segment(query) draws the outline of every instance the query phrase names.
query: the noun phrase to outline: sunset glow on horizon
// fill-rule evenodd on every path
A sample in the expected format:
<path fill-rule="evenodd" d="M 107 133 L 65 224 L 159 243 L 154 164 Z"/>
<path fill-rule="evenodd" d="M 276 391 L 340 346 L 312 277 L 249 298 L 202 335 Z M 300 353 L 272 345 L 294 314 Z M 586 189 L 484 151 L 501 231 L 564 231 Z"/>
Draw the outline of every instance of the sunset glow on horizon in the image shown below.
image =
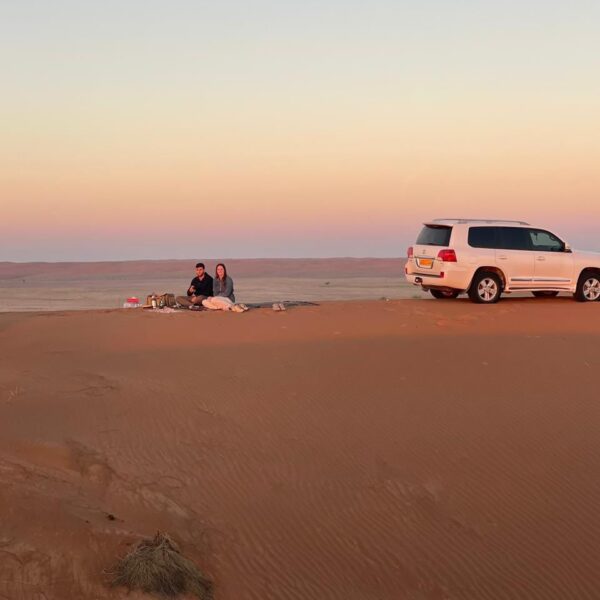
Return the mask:
<path fill-rule="evenodd" d="M 432 1 L 320 2 L 123 2 L 85 3 L 61 0 L 52 3 L 28 0 L 0 6 L 0 43 L 4 81 L 0 151 L 0 261 L 223 257 L 402 256 L 422 221 L 437 217 L 520 218 L 553 228 L 577 247 L 599 250 L 600 188 L 600 4 L 591 1 L 459 2 Z"/>

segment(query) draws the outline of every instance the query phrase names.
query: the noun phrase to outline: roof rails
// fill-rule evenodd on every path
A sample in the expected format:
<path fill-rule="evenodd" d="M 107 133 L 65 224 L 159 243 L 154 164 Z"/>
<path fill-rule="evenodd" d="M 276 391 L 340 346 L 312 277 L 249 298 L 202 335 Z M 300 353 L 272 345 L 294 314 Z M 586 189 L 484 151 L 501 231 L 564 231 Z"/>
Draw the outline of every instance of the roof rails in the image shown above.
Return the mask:
<path fill-rule="evenodd" d="M 447 219 L 434 219 L 431 223 L 450 223 L 454 224 L 477 223 L 495 224 L 498 223 L 506 223 L 522 225 L 530 225 L 530 223 L 522 221 L 515 220 L 493 219 L 477 219 L 455 218 L 449 218 Z"/>

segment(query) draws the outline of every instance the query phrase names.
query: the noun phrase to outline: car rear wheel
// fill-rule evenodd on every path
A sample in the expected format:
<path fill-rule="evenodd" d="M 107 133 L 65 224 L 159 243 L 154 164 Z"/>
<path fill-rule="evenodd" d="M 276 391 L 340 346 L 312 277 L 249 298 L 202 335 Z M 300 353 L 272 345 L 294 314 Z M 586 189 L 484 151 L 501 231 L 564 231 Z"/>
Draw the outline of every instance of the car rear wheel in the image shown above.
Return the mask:
<path fill-rule="evenodd" d="M 471 300 L 477 303 L 490 304 L 498 302 L 501 296 L 502 286 L 500 278 L 495 273 L 489 272 L 481 272 L 476 274 L 469 289 L 468 294 Z"/>
<path fill-rule="evenodd" d="M 437 299 L 454 299 L 458 297 L 459 293 L 458 291 L 444 290 L 440 290 L 430 289 L 430 292 L 433 297 Z"/>
<path fill-rule="evenodd" d="M 574 296 L 576 300 L 583 302 L 598 301 L 600 298 L 600 274 L 590 271 L 584 271 L 580 276 Z"/>
<path fill-rule="evenodd" d="M 536 297 L 555 297 L 560 293 L 557 291 L 553 291 L 550 290 L 546 291 L 535 291 L 531 293 Z"/>

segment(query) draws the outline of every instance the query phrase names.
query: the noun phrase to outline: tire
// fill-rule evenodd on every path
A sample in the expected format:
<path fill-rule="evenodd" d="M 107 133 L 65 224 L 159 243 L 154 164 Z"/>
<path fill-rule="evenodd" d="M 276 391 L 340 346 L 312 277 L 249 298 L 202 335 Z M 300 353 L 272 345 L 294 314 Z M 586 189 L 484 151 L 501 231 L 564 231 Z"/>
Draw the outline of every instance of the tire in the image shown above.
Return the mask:
<path fill-rule="evenodd" d="M 499 301 L 502 293 L 502 284 L 500 278 L 494 272 L 478 272 L 474 277 L 468 292 L 470 298 L 474 303 L 488 304 L 492 304 Z"/>
<path fill-rule="evenodd" d="M 549 291 L 535 291 L 531 293 L 536 297 L 545 298 L 558 296 L 559 292 L 557 291 L 553 291 L 547 290 Z"/>
<path fill-rule="evenodd" d="M 600 274 L 593 271 L 583 271 L 579 278 L 574 296 L 577 301 L 583 302 L 598 301 L 600 298 Z"/>
<path fill-rule="evenodd" d="M 430 292 L 433 297 L 437 299 L 454 299 L 458 297 L 459 293 L 458 291 L 445 291 L 441 290 L 429 289 Z"/>

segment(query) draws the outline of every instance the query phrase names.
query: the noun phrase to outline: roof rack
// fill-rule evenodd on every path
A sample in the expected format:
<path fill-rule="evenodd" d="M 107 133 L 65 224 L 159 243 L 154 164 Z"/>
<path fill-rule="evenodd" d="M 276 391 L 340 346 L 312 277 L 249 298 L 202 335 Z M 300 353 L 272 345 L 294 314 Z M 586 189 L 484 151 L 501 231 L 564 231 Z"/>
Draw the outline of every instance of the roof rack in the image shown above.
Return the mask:
<path fill-rule="evenodd" d="M 456 218 L 449 218 L 445 219 L 434 219 L 431 223 L 451 223 L 455 224 L 474 223 L 484 223 L 488 224 L 503 223 L 507 223 L 523 225 L 530 225 L 530 223 L 522 221 L 515 220 L 495 219 L 478 219 Z"/>

